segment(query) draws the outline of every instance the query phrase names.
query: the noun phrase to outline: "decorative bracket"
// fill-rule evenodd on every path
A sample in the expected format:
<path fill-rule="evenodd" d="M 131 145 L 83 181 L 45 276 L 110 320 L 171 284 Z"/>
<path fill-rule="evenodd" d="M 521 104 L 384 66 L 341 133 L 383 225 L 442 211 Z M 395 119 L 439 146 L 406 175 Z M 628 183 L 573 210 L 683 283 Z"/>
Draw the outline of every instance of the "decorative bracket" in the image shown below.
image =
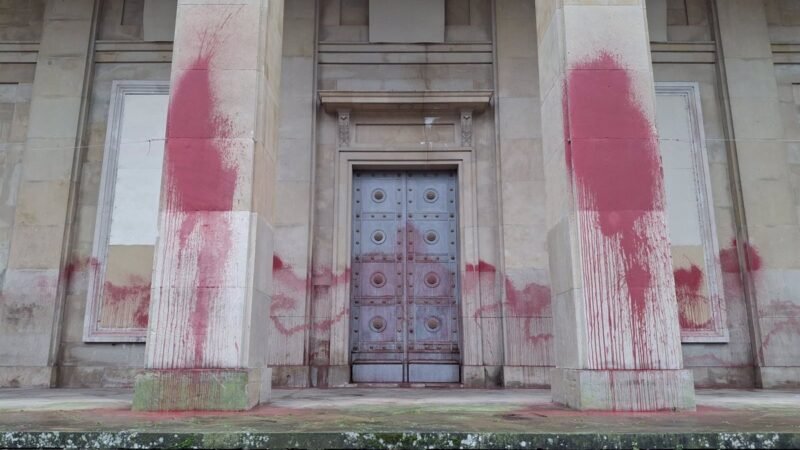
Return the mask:
<path fill-rule="evenodd" d="M 351 142 L 350 133 L 350 109 L 342 109 L 338 111 L 338 141 L 340 147 L 349 147 Z"/>
<path fill-rule="evenodd" d="M 461 110 L 461 145 L 464 147 L 471 147 L 473 144 L 472 117 L 472 110 L 471 109 L 467 110 Z"/>

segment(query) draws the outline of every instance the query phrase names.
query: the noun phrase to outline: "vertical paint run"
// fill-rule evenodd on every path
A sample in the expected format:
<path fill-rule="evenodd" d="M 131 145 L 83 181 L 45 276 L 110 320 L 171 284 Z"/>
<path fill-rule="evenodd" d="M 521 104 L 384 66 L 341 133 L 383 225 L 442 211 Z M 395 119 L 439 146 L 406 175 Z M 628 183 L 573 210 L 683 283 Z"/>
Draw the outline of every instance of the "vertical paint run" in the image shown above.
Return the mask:
<path fill-rule="evenodd" d="M 211 64 L 217 42 L 213 35 L 204 39 L 199 46 L 199 53 L 189 67 L 178 74 L 174 83 L 168 116 L 164 182 L 168 230 L 175 234 L 165 236 L 174 267 L 167 269 L 168 282 L 162 287 L 176 290 L 177 299 L 169 296 L 170 302 L 190 309 L 188 325 L 174 324 L 186 329 L 185 343 L 193 345 L 193 352 L 183 357 L 191 360 L 177 363 L 191 367 L 204 367 L 204 348 L 216 299 L 224 298 L 220 291 L 232 244 L 231 229 L 228 212 L 232 210 L 238 170 L 232 162 L 236 158 L 228 144 L 231 134 L 231 123 L 217 111 L 217 97 L 212 87 Z"/>
<path fill-rule="evenodd" d="M 664 212 L 663 176 L 654 123 L 639 104 L 630 72 L 609 53 L 601 52 L 596 58 L 576 65 L 570 69 L 567 80 L 565 101 L 567 138 L 566 163 L 571 172 L 578 209 L 586 306 L 592 368 L 662 368 L 665 361 L 679 362 L 679 339 L 672 329 L 674 306 L 663 294 L 672 290 L 671 264 Z"/>

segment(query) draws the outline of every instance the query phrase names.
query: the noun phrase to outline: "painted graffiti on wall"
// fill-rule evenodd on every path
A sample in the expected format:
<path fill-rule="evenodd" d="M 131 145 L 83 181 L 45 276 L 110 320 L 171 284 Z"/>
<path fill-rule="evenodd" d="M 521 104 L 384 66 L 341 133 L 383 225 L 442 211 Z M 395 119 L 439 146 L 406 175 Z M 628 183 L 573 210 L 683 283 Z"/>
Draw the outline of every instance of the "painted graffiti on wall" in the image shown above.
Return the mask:
<path fill-rule="evenodd" d="M 345 308 L 329 318 L 308 320 L 301 324 L 292 326 L 286 323 L 286 318 L 294 315 L 301 302 L 306 302 L 306 293 L 309 286 L 307 278 L 296 274 L 292 266 L 284 262 L 278 254 L 273 256 L 273 282 L 275 286 L 270 309 L 270 320 L 278 332 L 285 336 L 290 336 L 307 330 L 322 331 L 328 331 L 335 324 L 339 322 L 349 314 L 349 308 Z M 318 274 L 315 278 L 325 278 L 330 280 L 333 286 L 349 282 L 350 274 L 349 269 L 340 274 L 334 274 L 327 268 L 323 274 Z"/>
<path fill-rule="evenodd" d="M 472 320 L 480 327 L 482 318 L 491 317 L 506 317 L 506 327 L 520 326 L 522 330 L 508 330 L 514 335 L 523 338 L 526 351 L 534 353 L 527 355 L 526 359 L 545 365 L 552 365 L 553 334 L 550 326 L 542 328 L 541 320 L 552 321 L 551 302 L 551 291 L 548 286 L 533 282 L 523 283 L 521 289 L 513 279 L 506 275 L 499 277 L 495 265 L 480 260 L 477 264 L 467 264 L 463 279 L 463 292 L 465 296 L 479 295 L 482 305 L 472 313 Z M 498 289 L 503 289 L 503 300 L 498 300 Z M 511 322 L 520 319 L 519 324 Z"/>

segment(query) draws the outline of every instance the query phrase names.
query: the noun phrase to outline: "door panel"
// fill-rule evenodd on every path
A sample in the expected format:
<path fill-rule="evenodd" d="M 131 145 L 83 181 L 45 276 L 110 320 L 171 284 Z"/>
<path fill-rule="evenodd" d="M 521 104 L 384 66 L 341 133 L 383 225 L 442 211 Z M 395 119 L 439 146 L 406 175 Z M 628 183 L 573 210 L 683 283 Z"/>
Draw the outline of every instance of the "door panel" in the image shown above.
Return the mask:
<path fill-rule="evenodd" d="M 404 236 L 402 232 L 403 214 L 403 191 L 404 181 L 402 174 L 378 172 L 366 174 L 357 173 L 354 179 L 353 206 L 353 247 L 351 267 L 352 278 L 351 291 L 351 339 L 352 361 L 354 365 L 367 361 L 371 366 L 354 369 L 353 379 L 366 382 L 384 381 L 403 382 L 405 354 L 405 327 L 400 319 L 404 317 L 403 290 L 403 258 Z"/>
<path fill-rule="evenodd" d="M 361 172 L 354 173 L 353 202 L 353 229 L 351 321 L 353 379 L 357 382 L 458 382 L 460 351 L 457 261 L 456 173 L 443 171 L 429 172 Z"/>

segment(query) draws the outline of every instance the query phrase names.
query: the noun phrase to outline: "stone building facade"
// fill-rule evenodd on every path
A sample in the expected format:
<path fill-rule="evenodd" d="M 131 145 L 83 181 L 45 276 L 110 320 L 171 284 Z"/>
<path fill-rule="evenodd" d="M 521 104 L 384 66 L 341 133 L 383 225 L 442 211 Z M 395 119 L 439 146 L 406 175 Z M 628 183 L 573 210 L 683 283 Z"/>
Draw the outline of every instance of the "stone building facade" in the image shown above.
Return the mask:
<path fill-rule="evenodd" d="M 8 0 L 0 3 L 0 282 L 0 386 L 73 387 L 135 386 L 135 407 L 143 409 L 244 409 L 268 398 L 270 387 L 331 387 L 362 383 L 458 383 L 470 387 L 552 387 L 554 400 L 576 408 L 631 410 L 692 409 L 694 387 L 780 387 L 800 385 L 800 5 L 792 0 L 244 0 L 234 1 L 100 0 Z"/>

